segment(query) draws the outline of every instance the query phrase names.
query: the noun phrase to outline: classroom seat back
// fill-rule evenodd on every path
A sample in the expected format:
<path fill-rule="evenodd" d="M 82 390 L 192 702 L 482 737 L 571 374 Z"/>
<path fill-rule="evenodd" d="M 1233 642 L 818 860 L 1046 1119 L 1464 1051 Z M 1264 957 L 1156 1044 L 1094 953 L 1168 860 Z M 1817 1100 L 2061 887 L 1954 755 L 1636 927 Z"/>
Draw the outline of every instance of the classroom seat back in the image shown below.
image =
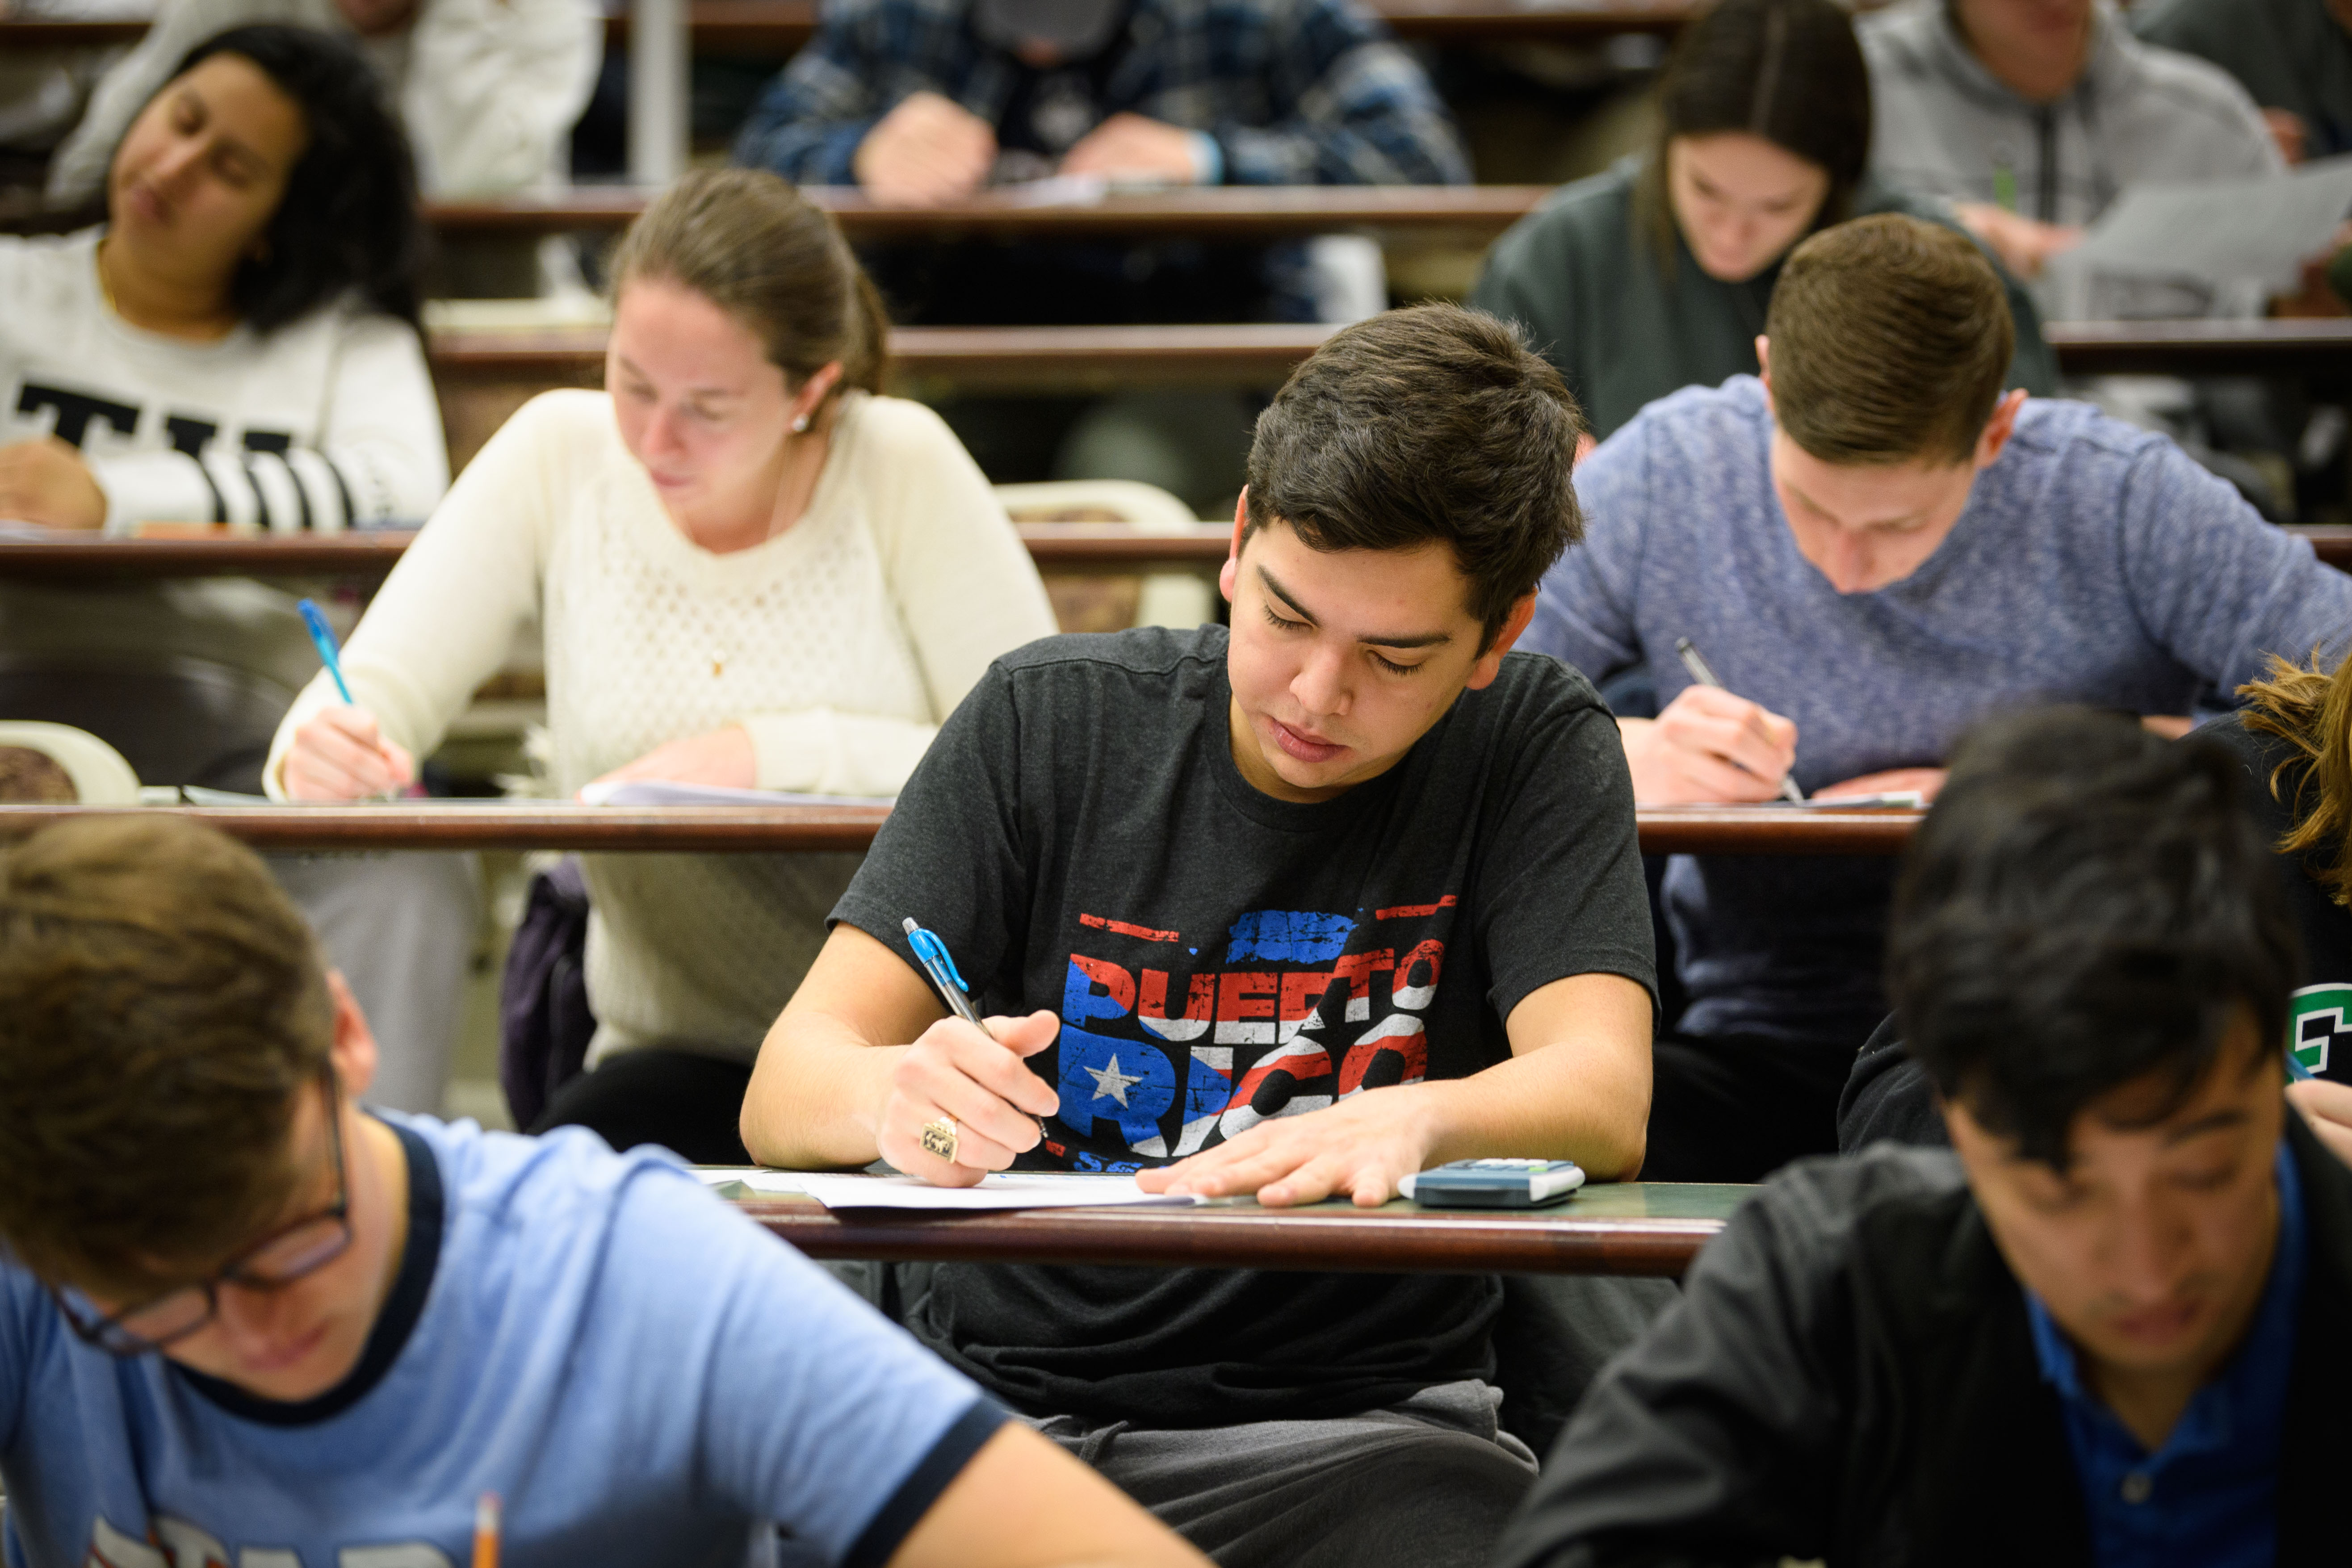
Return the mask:
<path fill-rule="evenodd" d="M 1170 571 L 1143 574 L 1053 572 L 1042 574 L 1060 629 L 1066 632 L 1110 632 L 1148 625 L 1188 628 L 1214 618 L 1215 598 L 1208 578 L 1199 572 Z M 993 489 L 1014 523 L 1114 523 L 1152 532 L 1188 530 L 1196 523 L 1190 506 L 1163 489 L 1136 480 L 1100 479 L 1000 485 Z"/>

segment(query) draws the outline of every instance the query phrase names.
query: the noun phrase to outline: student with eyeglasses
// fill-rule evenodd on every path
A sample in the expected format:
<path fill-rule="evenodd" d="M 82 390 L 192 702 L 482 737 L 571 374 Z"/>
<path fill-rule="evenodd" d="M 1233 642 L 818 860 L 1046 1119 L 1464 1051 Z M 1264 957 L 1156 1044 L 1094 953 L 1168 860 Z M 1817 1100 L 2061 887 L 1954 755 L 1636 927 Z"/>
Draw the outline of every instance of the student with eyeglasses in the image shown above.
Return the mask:
<path fill-rule="evenodd" d="M 366 1021 L 257 858 L 211 829 L 171 818 L 108 817 L 55 825 L 0 856 L 0 1477 L 8 1500 L 0 1552 L 6 1564 L 464 1562 L 481 1496 L 499 1494 L 512 1563 L 730 1564 L 763 1560 L 776 1526 L 825 1562 L 892 1565 L 1194 1564 L 1203 1561 L 1102 1479 L 1003 1413 L 851 1294 L 653 1151 L 619 1154 L 576 1130 L 537 1141 L 361 1108 L 376 1055 Z"/>

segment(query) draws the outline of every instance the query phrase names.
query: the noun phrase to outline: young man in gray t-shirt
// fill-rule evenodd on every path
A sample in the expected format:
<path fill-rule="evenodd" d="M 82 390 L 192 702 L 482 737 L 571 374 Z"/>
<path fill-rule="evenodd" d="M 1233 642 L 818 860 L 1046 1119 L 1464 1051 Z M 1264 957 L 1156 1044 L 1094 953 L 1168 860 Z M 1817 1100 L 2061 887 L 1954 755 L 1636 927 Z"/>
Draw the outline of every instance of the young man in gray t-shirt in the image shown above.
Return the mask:
<path fill-rule="evenodd" d="M 1791 253 L 1758 346 L 1765 374 L 1661 399 L 1593 452 L 1577 471 L 1588 536 L 1548 574 L 1524 646 L 1562 657 L 1596 679 L 1644 666 L 1664 707 L 1656 720 L 1620 721 L 1639 803 L 1770 801 L 1790 775 L 1806 791 L 1936 787 L 1948 745 L 1978 718 L 2021 704 L 2071 700 L 2150 716 L 2174 716 L 2259 674 L 2263 655 L 2336 651 L 2352 627 L 2352 579 L 2326 568 L 2168 442 L 2074 404 L 2001 390 L 2012 328 L 1999 279 L 1977 249 L 1948 228 L 1886 215 L 1827 230 Z M 1663 893 L 1689 1005 L 1674 1037 L 1658 1042 L 1645 1179 L 1748 1181 L 1801 1154 L 1834 1149 L 1833 1109 L 1857 1048 L 1886 1011 L 1877 971 L 1890 870 L 1876 860 L 1716 857 L 1674 860 Z M 1695 687 L 1675 649 L 1689 637 L 1728 689 Z"/>

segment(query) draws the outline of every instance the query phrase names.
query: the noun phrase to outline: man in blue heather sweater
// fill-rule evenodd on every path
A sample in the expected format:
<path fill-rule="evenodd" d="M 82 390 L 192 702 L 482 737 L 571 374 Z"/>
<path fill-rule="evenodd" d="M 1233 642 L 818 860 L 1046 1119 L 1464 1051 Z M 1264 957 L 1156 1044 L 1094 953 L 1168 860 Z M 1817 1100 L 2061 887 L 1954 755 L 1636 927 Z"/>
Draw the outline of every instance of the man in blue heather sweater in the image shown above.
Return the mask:
<path fill-rule="evenodd" d="M 2352 629 L 2352 579 L 2319 564 L 2306 543 L 2281 533 L 2168 441 L 2077 404 L 2001 391 L 2013 331 L 1999 279 L 1974 247 L 1947 229 L 1890 214 L 1825 230 L 1790 255 L 1757 349 L 1764 373 L 1654 402 L 1589 457 L 1577 474 L 1589 533 L 1548 575 L 1524 646 L 1559 655 L 1597 679 L 1641 665 L 1663 703 L 1657 719 L 1619 721 L 1638 801 L 1644 805 L 1773 800 L 1785 778 L 1823 794 L 1938 786 L 1947 749 L 1974 721 L 2006 708 L 2064 700 L 2164 720 L 2255 677 L 2265 654 L 2339 653 Z M 1857 1048 L 1886 1010 L 1878 971 L 1892 867 L 1872 859 L 1681 857 L 1669 867 L 1663 894 L 1689 1005 L 1675 1032 L 1656 1041 L 1647 1179 L 1754 1181 L 1795 1156 L 1834 1149 L 1834 1107 Z M 1686 637 L 1727 688 L 1695 686 L 1675 648 Z"/>

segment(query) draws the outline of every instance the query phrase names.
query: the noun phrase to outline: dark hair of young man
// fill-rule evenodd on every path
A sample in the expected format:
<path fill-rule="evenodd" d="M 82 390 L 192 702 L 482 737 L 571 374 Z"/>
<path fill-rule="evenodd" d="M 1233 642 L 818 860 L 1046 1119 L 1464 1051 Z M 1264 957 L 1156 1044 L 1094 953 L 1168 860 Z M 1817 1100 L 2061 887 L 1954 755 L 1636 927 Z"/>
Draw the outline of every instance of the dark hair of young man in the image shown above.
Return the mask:
<path fill-rule="evenodd" d="M 1312 549 L 1397 551 L 1436 541 L 1449 546 L 1470 585 L 1468 611 L 1482 623 L 1489 646 L 1514 606 L 1583 531 L 1570 476 L 1583 419 L 1555 367 L 1530 350 L 1517 326 L 1452 305 L 1433 304 L 1386 312 L 1338 332 L 1296 371 L 1258 419 L 1247 466 L 1248 495 L 1244 539 L 1273 521 L 1286 521 Z"/>
<path fill-rule="evenodd" d="M 1834 0 L 1719 0 L 1683 30 L 1659 84 L 1660 123 L 1636 191 L 1637 223 L 1653 237 L 1662 258 L 1674 256 L 1674 221 L 1665 191 L 1668 142 L 1679 138 L 1733 133 L 1758 137 L 1822 169 L 1831 184 L 1814 224 L 1819 228 L 1845 221 L 1867 166 L 1872 128 L 1872 101 L 1868 70 L 1849 16 Z"/>
<path fill-rule="evenodd" d="M 0 854 L 0 1248 L 37 1277 L 134 1298 L 184 1281 L 184 1268 L 215 1261 L 278 1212 L 295 1184 L 289 1137 L 299 1093 L 329 1071 L 334 1005 L 310 931 L 256 855 L 214 830 L 178 820 L 119 815 L 50 826 Z"/>
<path fill-rule="evenodd" d="M 2166 742 L 2125 716 L 2059 707 L 1995 721 L 1970 732 L 1955 752 L 1942 794 L 1906 854 L 1888 930 L 1888 983 L 1907 1047 L 1942 1094 L 2029 1157 L 2064 1170 L 2075 1116 L 2112 1089 L 2158 1074 L 2174 1091 L 2146 1110 L 2151 1122 L 2171 1113 L 2205 1077 L 2234 1017 L 2250 1014 L 2264 1048 L 2247 1068 L 2276 1070 L 2274 1051 L 2300 965 L 2299 942 L 2266 846 L 2238 799 L 2240 766 L 2225 750 L 2200 741 Z"/>
<path fill-rule="evenodd" d="M 1790 255 L 1768 308 L 1769 374 L 1776 422 L 1798 447 L 1824 463 L 1856 466 L 1967 463 L 2000 398 L 2014 345 L 2014 327 L 2002 281 L 1973 241 L 1954 228 L 1886 213 L 1842 224 L 1807 239 Z"/>
<path fill-rule="evenodd" d="M 368 307 L 418 327 L 423 275 L 430 254 L 430 238 L 419 210 L 415 170 L 405 132 L 386 102 L 378 75 L 352 44 L 309 27 L 256 24 L 227 29 L 193 48 L 171 74 L 173 81 L 213 54 L 231 53 L 251 61 L 302 111 L 308 138 L 255 256 L 241 262 L 231 281 L 230 297 L 244 322 L 266 335 L 352 291 Z"/>

